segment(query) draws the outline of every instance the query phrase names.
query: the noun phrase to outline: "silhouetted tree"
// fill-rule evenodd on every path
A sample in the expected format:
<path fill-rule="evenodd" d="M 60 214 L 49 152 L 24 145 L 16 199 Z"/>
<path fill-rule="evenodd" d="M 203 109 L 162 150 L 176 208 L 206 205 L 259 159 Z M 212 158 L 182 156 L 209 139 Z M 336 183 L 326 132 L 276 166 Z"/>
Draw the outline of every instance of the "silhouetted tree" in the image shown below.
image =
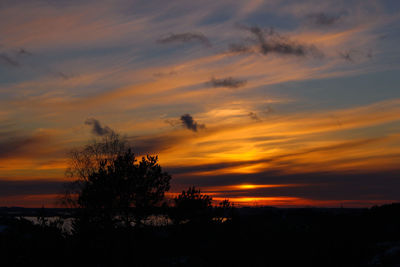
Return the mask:
<path fill-rule="evenodd" d="M 216 212 L 215 213 L 214 220 L 219 223 L 223 223 L 224 222 L 232 219 L 234 215 L 234 207 L 232 203 L 227 199 L 226 199 L 221 202 L 218 205 L 215 209 Z"/>
<path fill-rule="evenodd" d="M 120 156 L 127 152 L 130 148 L 127 144 L 126 140 L 116 133 L 112 131 L 111 133 L 104 136 L 100 141 L 95 139 L 90 143 L 80 148 L 76 148 L 71 150 L 68 155 L 68 166 L 65 173 L 67 177 L 76 179 L 73 182 L 66 184 L 66 193 L 62 200 L 63 205 L 75 208 L 78 207 L 77 198 L 83 187 L 91 175 L 97 171 L 98 171 L 101 165 L 105 165 L 110 164 Z"/>
<path fill-rule="evenodd" d="M 75 176 L 76 180 L 72 182 L 73 193 L 67 192 L 64 203 L 70 204 L 77 209 L 79 213 L 74 223 L 74 229 L 78 231 L 86 229 L 113 229 L 117 227 L 130 227 L 134 222 L 137 226 L 143 219 L 151 213 L 153 208 L 160 204 L 164 198 L 164 193 L 169 190 L 171 177 L 168 173 L 164 172 L 158 162 L 157 156 L 145 156 L 138 163 L 136 159 L 134 153 L 118 135 L 113 133 L 103 138 L 102 142 L 95 142 L 79 150 L 75 150 L 71 152 L 70 166 L 67 172 L 70 176 Z"/>
<path fill-rule="evenodd" d="M 171 216 L 175 224 L 190 222 L 194 223 L 203 222 L 208 222 L 212 220 L 212 198 L 208 195 L 202 194 L 200 189 L 196 189 L 194 186 L 189 188 L 187 191 L 183 190 L 181 194 L 174 198 L 174 202 L 175 206 L 172 211 Z"/>

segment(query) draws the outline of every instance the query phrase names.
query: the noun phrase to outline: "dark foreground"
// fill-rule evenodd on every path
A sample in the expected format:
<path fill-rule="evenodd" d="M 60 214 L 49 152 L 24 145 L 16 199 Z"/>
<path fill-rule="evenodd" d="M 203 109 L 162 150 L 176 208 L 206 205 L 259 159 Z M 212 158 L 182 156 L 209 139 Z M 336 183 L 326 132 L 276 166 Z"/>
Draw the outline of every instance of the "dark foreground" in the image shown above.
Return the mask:
<path fill-rule="evenodd" d="M 400 204 L 392 204 L 368 209 L 311 209 L 239 208 L 234 210 L 231 220 L 225 222 L 207 221 L 159 226 L 147 226 L 119 229 L 111 231 L 88 231 L 84 233 L 73 234 L 62 233 L 57 222 L 49 223 L 44 216 L 42 211 L 22 209 L 0 209 L 0 242 L 1 266 L 400 266 Z M 39 224 L 34 224 L 18 216 L 34 215 L 38 216 Z M 63 211 L 47 210 L 47 216 L 55 216 Z"/>

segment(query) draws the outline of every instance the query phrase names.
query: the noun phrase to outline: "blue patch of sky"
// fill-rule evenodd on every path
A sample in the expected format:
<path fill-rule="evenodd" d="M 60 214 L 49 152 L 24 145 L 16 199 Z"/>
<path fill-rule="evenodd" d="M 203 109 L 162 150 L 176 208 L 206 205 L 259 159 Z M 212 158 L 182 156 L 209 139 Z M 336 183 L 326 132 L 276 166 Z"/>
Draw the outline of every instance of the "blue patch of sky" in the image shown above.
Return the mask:
<path fill-rule="evenodd" d="M 386 0 L 382 2 L 386 8 L 386 12 L 393 14 L 398 14 L 398 13 L 400 10 L 400 1 L 398 0 Z"/>
<path fill-rule="evenodd" d="M 258 26 L 262 28 L 268 28 L 272 27 L 278 30 L 291 30 L 299 26 L 299 20 L 294 17 L 291 17 L 287 15 L 280 15 L 276 13 L 271 12 L 267 12 L 262 10 L 252 13 L 249 17 L 238 23 L 242 23 L 246 25 L 254 26 Z"/>
<path fill-rule="evenodd" d="M 153 104 L 150 110 L 148 106 L 137 108 L 131 110 L 127 110 L 127 114 L 131 114 L 131 115 L 136 117 L 155 118 L 165 117 L 165 119 L 179 119 L 181 115 L 186 114 L 190 114 L 193 116 L 198 113 L 204 112 L 205 110 L 201 103 L 194 103 L 190 101 L 187 103 L 174 103 L 172 106 L 170 103 L 166 103 L 158 102 Z"/>
<path fill-rule="evenodd" d="M 351 108 L 357 106 L 369 105 L 378 102 L 398 98 L 400 98 L 400 93 L 398 86 L 400 83 L 400 77 L 397 71 L 389 71 L 365 74 L 355 76 L 324 79 L 319 79 L 295 82 L 290 82 L 256 88 L 252 93 L 264 95 L 266 99 L 270 98 L 285 99 L 293 99 L 295 101 L 272 104 L 280 113 L 287 113 L 303 111 L 319 111 Z"/>
<path fill-rule="evenodd" d="M 27 64 L 26 62 L 22 62 L 19 67 L 0 65 L 0 92 L 2 89 L 6 89 L 16 84 L 21 82 L 35 80 L 42 76 L 46 74 L 42 69 L 38 68 L 31 64 Z"/>
<path fill-rule="evenodd" d="M 230 20 L 235 17 L 235 10 L 229 7 L 225 7 L 220 9 L 219 9 L 206 16 L 198 22 L 199 27 L 200 26 L 205 26 L 210 25 L 221 24 Z"/>
<path fill-rule="evenodd" d="M 341 127 L 346 126 L 341 123 L 340 117 L 331 117 L 333 123 L 337 123 L 337 131 L 333 131 L 325 132 L 324 134 L 318 133 L 315 134 L 315 139 L 328 140 L 330 139 L 335 140 L 339 139 L 345 140 L 371 138 L 381 137 L 388 136 L 392 134 L 397 134 L 400 129 L 400 121 L 393 121 L 386 123 L 370 126 L 356 128 L 352 129 L 346 129 Z"/>
<path fill-rule="evenodd" d="M 157 60 L 157 62 L 164 62 L 168 64 L 172 64 L 177 63 L 179 59 L 187 59 L 194 58 L 198 56 L 202 56 L 205 52 L 212 52 L 209 48 L 200 43 L 195 41 L 184 43 L 178 43 L 180 42 L 165 44 L 160 44 L 152 50 L 147 51 L 147 53 L 143 54 L 140 58 L 145 61 Z"/>
<path fill-rule="evenodd" d="M 188 16 L 188 14 L 193 14 L 196 7 L 189 4 L 187 5 L 181 4 L 183 5 L 176 5 L 173 1 L 172 3 L 168 5 L 169 4 L 164 1 L 160 4 L 164 6 L 164 8 L 165 12 L 158 13 L 153 19 L 153 22 L 159 22 L 164 24 L 170 20 L 173 20 L 180 17 L 182 18 L 186 16 Z M 154 5 L 152 10 L 150 7 L 149 13 L 150 12 L 154 12 Z M 183 22 L 181 21 L 181 23 L 185 23 Z"/>

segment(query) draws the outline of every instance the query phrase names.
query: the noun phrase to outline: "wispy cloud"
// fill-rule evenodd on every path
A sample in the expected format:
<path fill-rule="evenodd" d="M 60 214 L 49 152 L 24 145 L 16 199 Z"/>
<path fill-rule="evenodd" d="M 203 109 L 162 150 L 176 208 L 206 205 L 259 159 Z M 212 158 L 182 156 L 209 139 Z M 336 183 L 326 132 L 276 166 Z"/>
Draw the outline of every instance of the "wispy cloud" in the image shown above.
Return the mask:
<path fill-rule="evenodd" d="M 266 55 L 273 53 L 282 55 L 286 55 L 301 56 L 311 55 L 315 57 L 322 57 L 323 53 L 315 46 L 296 42 L 287 37 L 280 34 L 272 28 L 266 29 L 267 30 L 262 29 L 258 26 L 239 26 L 239 27 L 248 31 L 254 35 L 255 39 L 256 47 L 250 45 L 238 44 L 230 44 L 229 51 L 233 53 L 242 53 L 257 52 Z"/>
<path fill-rule="evenodd" d="M 248 45 L 243 44 L 239 44 L 233 43 L 234 44 L 230 44 L 229 47 L 228 51 L 232 53 L 240 53 L 238 54 L 246 53 L 250 53 L 255 51 Z"/>
<path fill-rule="evenodd" d="M 307 15 L 306 18 L 307 21 L 315 25 L 324 26 L 329 26 L 334 24 L 338 22 L 340 18 L 340 16 L 336 15 L 329 15 L 325 13 L 321 12 L 319 13 L 312 13 Z"/>
<path fill-rule="evenodd" d="M 364 59 L 369 59 L 373 58 L 373 55 L 371 50 L 369 49 L 365 51 L 358 49 L 353 48 L 351 49 L 344 50 L 338 53 L 340 58 L 345 60 L 346 61 L 351 63 L 355 63 L 363 60 Z"/>
<path fill-rule="evenodd" d="M 261 120 L 256 113 L 252 112 L 249 112 L 248 115 L 251 119 L 258 122 L 261 121 Z"/>
<path fill-rule="evenodd" d="M 23 48 L 21 48 L 17 51 L 17 55 L 22 56 L 31 56 L 32 54 L 31 52 Z"/>
<path fill-rule="evenodd" d="M 177 71 L 171 70 L 172 71 L 161 72 L 157 72 L 153 74 L 156 77 L 163 77 L 177 75 L 178 73 Z"/>
<path fill-rule="evenodd" d="M 11 51 L 5 52 L 1 52 L 0 55 L 0 65 L 1 63 L 3 64 L 14 67 L 20 67 L 21 65 L 20 59 L 23 57 L 28 56 L 32 56 L 32 53 L 29 51 L 23 48 L 19 48 L 18 50 L 14 51 L 13 52 L 11 48 Z"/>
<path fill-rule="evenodd" d="M 157 43 L 163 44 L 176 43 L 183 43 L 196 42 L 201 44 L 204 46 L 209 47 L 211 46 L 211 42 L 209 40 L 204 34 L 200 33 L 196 33 L 186 32 L 187 33 L 183 33 L 175 34 L 172 33 L 168 36 L 164 37 L 157 40 Z"/>
<path fill-rule="evenodd" d="M 4 53 L 1 53 L 0 56 L 0 62 L 9 66 L 16 67 L 20 67 L 20 63 L 15 59 Z"/>
<path fill-rule="evenodd" d="M 256 26 L 249 29 L 257 38 L 260 46 L 260 50 L 262 54 L 274 53 L 286 55 L 304 56 L 311 53 L 311 54 L 316 55 L 319 51 L 315 46 L 311 45 L 300 44 L 293 41 L 287 38 L 282 36 L 278 33 L 272 29 L 269 29 L 266 33 L 266 38 L 265 33 L 258 27 Z"/>
<path fill-rule="evenodd" d="M 216 87 L 220 87 L 237 88 L 242 87 L 246 85 L 247 81 L 245 80 L 236 79 L 232 77 L 222 78 L 218 79 L 213 77 L 210 81 L 209 83 L 213 86 Z"/>
<path fill-rule="evenodd" d="M 64 80 L 66 80 L 70 79 L 74 77 L 73 75 L 67 74 L 61 71 L 51 71 L 52 74 L 56 77 L 58 77 Z"/>
<path fill-rule="evenodd" d="M 348 50 L 350 51 L 339 52 L 339 56 L 343 59 L 349 62 L 353 63 L 354 61 L 353 55 L 352 51 Z"/>

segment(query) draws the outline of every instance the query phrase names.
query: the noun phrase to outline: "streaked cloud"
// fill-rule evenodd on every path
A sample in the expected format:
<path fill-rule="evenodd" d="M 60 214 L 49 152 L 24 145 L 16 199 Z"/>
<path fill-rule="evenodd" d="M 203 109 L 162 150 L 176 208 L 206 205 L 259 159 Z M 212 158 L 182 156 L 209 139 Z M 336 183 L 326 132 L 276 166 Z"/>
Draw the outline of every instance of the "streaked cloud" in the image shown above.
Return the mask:
<path fill-rule="evenodd" d="M 47 179 L 41 180 L 8 180 L 0 179 L 0 199 L 4 197 L 16 196 L 31 195 L 53 194 L 56 192 L 61 192 L 62 186 L 65 182 L 58 179 L 48 180 Z"/>
<path fill-rule="evenodd" d="M 253 52 L 253 50 L 249 45 L 233 43 L 229 45 L 229 52 L 234 53 L 238 53 L 240 54 L 245 53 L 249 53 Z"/>
<path fill-rule="evenodd" d="M 213 86 L 216 87 L 217 87 L 238 88 L 246 85 L 247 81 L 245 80 L 236 79 L 232 77 L 222 78 L 218 79 L 214 77 L 213 77 L 209 83 Z"/>
<path fill-rule="evenodd" d="M 0 158 L 15 157 L 24 157 L 31 155 L 33 151 L 48 144 L 50 139 L 51 139 L 51 135 L 47 133 L 43 132 L 36 133 L 31 135 L 17 135 L 12 132 L 5 135 L 0 142 Z"/>
<path fill-rule="evenodd" d="M 32 53 L 23 48 L 19 48 L 18 52 L 17 50 L 17 55 L 22 56 L 32 56 Z"/>
<path fill-rule="evenodd" d="M 353 63 L 351 62 L 355 62 L 354 61 L 352 54 L 352 51 L 347 51 L 345 52 L 340 52 L 339 54 L 341 58 L 347 61 Z"/>
<path fill-rule="evenodd" d="M 2 49 L 1 45 L 0 44 L 0 64 L 1 64 L 18 68 L 22 66 L 20 60 L 28 56 L 32 56 L 31 52 L 23 48 L 15 49 L 6 49 L 8 50 Z"/>
<path fill-rule="evenodd" d="M 282 35 L 272 28 L 267 29 L 263 29 L 258 26 L 239 26 L 248 31 L 254 35 L 255 39 L 256 46 L 254 49 L 251 45 L 237 44 L 230 44 L 230 52 L 239 53 L 257 52 L 266 55 L 272 53 L 283 55 L 303 56 L 310 55 L 320 58 L 324 54 L 314 45 L 304 44 L 294 41 L 287 37 Z"/>
<path fill-rule="evenodd" d="M 201 44 L 206 47 L 210 47 L 211 46 L 211 42 L 209 40 L 204 34 L 200 33 L 196 33 L 186 32 L 187 33 L 171 34 L 165 37 L 161 38 L 157 40 L 157 43 L 163 44 L 176 43 L 183 43 L 196 42 Z"/>
<path fill-rule="evenodd" d="M 19 67 L 20 65 L 20 63 L 15 59 L 4 53 L 1 53 L 0 56 L 0 62 L 9 66 L 15 67 Z"/>
<path fill-rule="evenodd" d="M 307 15 L 306 18 L 310 23 L 321 26 L 330 26 L 338 22 L 340 18 L 340 16 L 336 15 L 332 15 L 321 12 L 319 13 L 312 13 Z"/>

